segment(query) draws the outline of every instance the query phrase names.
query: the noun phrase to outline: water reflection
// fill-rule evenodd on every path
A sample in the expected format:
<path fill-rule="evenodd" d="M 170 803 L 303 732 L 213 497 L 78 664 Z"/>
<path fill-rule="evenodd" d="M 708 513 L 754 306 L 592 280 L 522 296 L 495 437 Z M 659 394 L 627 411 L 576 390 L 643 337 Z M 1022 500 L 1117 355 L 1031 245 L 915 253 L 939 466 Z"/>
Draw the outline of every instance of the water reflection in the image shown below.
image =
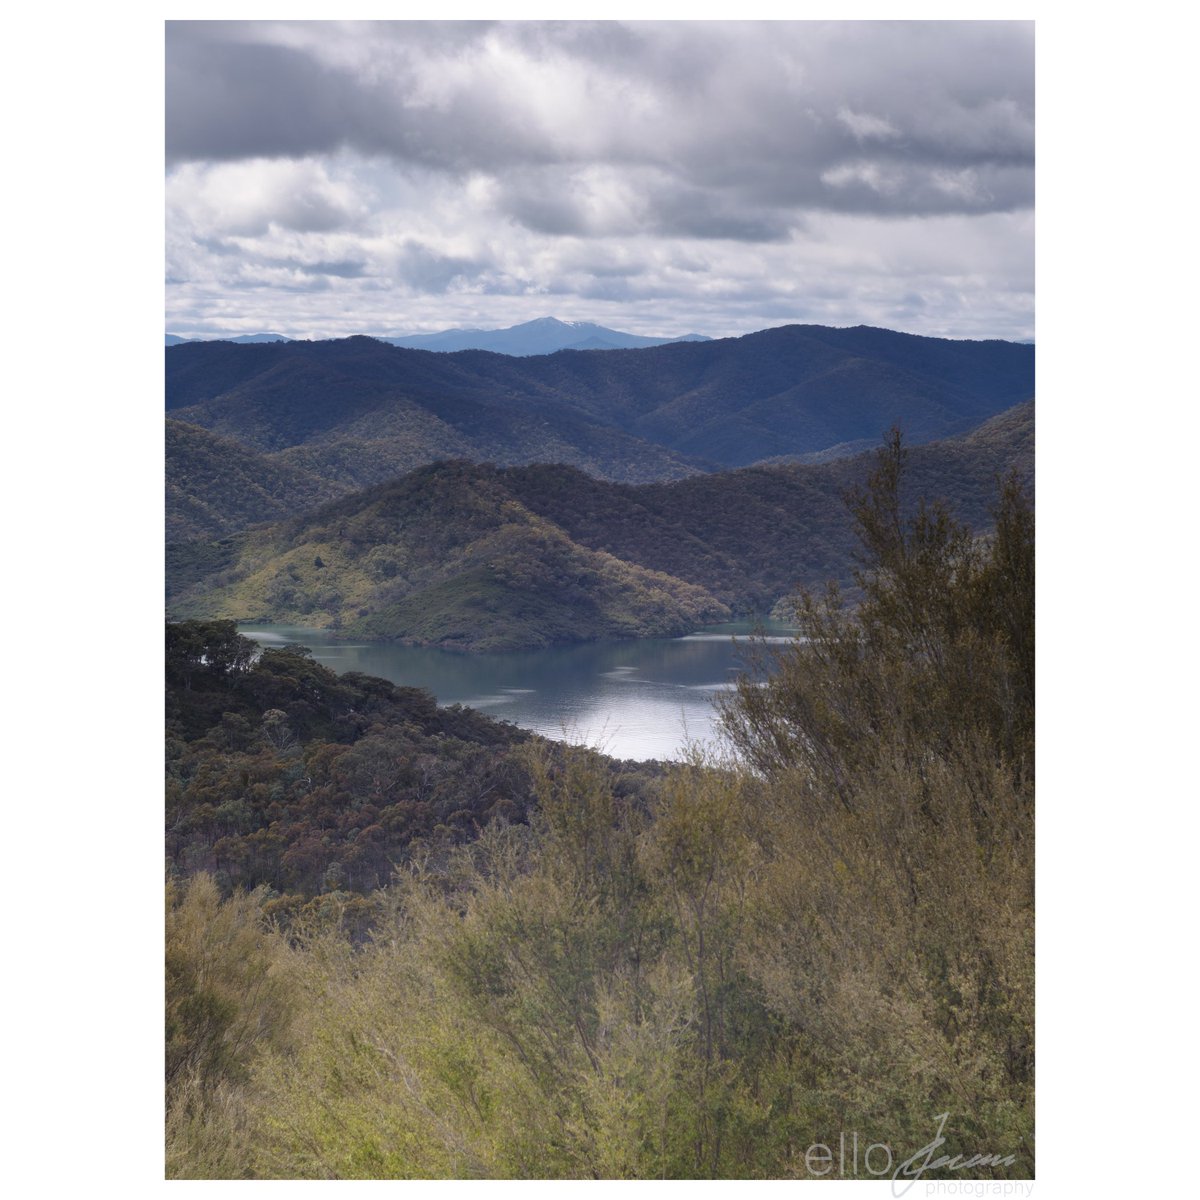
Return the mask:
<path fill-rule="evenodd" d="M 462 703 L 550 737 L 597 746 L 617 758 L 678 758 L 687 742 L 716 741 L 714 696 L 733 687 L 736 676 L 745 666 L 745 640 L 754 627 L 747 622 L 710 627 L 682 638 L 596 643 L 513 653 L 472 655 L 382 643 L 338 643 L 324 631 L 295 626 L 242 625 L 240 631 L 267 646 L 296 641 L 310 647 L 316 660 L 338 672 L 358 671 L 431 691 L 441 704 Z M 776 644 L 788 642 L 788 627 L 773 623 L 767 627 L 768 640 Z"/>

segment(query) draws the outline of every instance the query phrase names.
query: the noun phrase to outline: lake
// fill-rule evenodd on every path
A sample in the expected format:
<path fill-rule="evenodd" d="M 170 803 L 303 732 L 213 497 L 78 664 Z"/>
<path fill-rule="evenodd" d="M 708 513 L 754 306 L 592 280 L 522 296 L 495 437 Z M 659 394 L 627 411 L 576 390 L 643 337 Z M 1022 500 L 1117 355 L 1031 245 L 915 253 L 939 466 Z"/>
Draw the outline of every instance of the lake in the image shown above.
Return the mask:
<path fill-rule="evenodd" d="M 440 704 L 462 703 L 552 738 L 593 746 L 615 757 L 630 759 L 678 759 L 687 741 L 712 743 L 717 737 L 714 697 L 732 688 L 737 675 L 745 666 L 745 640 L 757 626 L 747 622 L 714 626 L 680 638 L 601 642 L 499 654 L 467 654 L 387 643 L 339 642 L 326 631 L 296 626 L 242 624 L 239 631 L 266 646 L 300 643 L 311 648 L 315 659 L 336 672 L 357 671 L 431 691 Z M 790 627 L 770 622 L 761 626 L 770 642 L 780 644 L 790 640 Z"/>

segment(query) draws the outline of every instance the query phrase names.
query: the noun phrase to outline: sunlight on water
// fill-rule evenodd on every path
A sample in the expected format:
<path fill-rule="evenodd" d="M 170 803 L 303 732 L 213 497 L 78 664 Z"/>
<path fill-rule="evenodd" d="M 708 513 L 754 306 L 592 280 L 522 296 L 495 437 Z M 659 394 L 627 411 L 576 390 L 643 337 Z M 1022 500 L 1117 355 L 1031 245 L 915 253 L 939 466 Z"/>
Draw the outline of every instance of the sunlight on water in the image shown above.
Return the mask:
<path fill-rule="evenodd" d="M 748 623 L 719 626 L 679 638 L 597 643 L 515 653 L 474 655 L 383 643 L 338 643 L 328 632 L 300 627 L 242 625 L 240 631 L 268 647 L 297 642 L 310 647 L 318 661 L 336 671 L 358 671 L 431 691 L 441 704 L 465 704 L 548 737 L 592 746 L 621 759 L 680 758 L 686 743 L 719 741 L 714 700 L 731 691 L 744 664 L 746 643 L 754 627 Z M 766 641 L 775 645 L 788 643 L 787 627 L 771 625 Z"/>

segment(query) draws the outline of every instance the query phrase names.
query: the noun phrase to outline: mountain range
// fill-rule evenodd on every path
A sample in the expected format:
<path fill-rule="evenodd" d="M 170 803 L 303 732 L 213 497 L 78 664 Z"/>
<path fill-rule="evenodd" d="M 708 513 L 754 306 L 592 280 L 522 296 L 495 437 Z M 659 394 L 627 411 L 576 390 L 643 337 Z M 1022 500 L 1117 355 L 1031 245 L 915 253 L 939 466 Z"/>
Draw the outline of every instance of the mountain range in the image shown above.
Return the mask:
<path fill-rule="evenodd" d="M 552 462 L 574 466 L 591 476 L 629 484 L 671 480 L 774 460 L 807 462 L 846 456 L 876 443 L 885 429 L 898 424 L 913 445 L 964 432 L 1034 394 L 1034 348 L 1014 343 L 949 341 L 862 327 L 787 326 L 741 337 L 594 353 L 566 351 L 547 356 L 515 357 L 478 350 L 443 353 L 395 347 L 365 336 L 325 342 L 191 343 L 167 351 L 169 536 L 180 539 L 217 537 L 382 482 L 437 460 L 468 459 L 502 466 Z"/>
<path fill-rule="evenodd" d="M 182 543 L 168 547 L 168 608 L 175 617 L 204 616 L 324 626 L 355 636 L 474 650 L 512 650 L 594 638 L 673 635 L 711 621 L 778 610 L 795 587 L 835 579 L 853 585 L 855 537 L 842 494 L 865 477 L 874 458 L 861 455 L 825 463 L 760 466 L 662 483 L 633 485 L 608 482 L 561 464 L 508 467 L 458 461 L 432 464 L 301 515 L 223 539 Z M 1034 405 L 1030 401 L 995 416 L 970 433 L 909 450 L 908 494 L 944 498 L 960 518 L 985 530 L 998 477 L 1013 472 L 1032 485 Z"/>
<path fill-rule="evenodd" d="M 565 322 L 552 317 L 544 317 L 502 329 L 450 329 L 430 334 L 415 334 L 396 337 L 378 336 L 376 340 L 402 347 L 448 352 L 470 349 L 480 349 L 515 356 L 533 356 L 553 353 L 563 349 L 587 350 L 649 347 L 684 341 L 709 341 L 705 335 L 692 333 L 673 338 L 648 337 L 615 330 L 590 322 Z M 167 347 L 201 341 L 229 341 L 240 344 L 293 341 L 277 333 L 260 333 L 223 338 L 185 338 L 175 334 L 165 334 L 165 343 Z"/>

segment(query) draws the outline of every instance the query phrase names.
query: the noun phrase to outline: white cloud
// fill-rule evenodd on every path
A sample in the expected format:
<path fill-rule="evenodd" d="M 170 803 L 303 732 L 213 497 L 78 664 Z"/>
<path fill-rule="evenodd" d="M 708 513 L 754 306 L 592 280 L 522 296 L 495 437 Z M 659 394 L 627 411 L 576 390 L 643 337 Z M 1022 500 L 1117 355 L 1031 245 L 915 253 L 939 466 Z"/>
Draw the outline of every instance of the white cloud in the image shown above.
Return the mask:
<path fill-rule="evenodd" d="M 167 219 L 185 222 L 199 237 L 260 236 L 272 228 L 308 232 L 330 231 L 355 223 L 369 212 L 362 196 L 345 180 L 331 178 L 326 165 L 315 160 L 253 159 L 245 161 L 209 164 L 189 163 L 176 168 L 167 178 Z"/>
<path fill-rule="evenodd" d="M 899 191 L 903 180 L 903 174 L 898 168 L 878 162 L 860 160 L 841 164 L 822 173 L 821 181 L 834 189 L 845 189 L 860 185 L 881 196 L 894 195 Z"/>
<path fill-rule="evenodd" d="M 900 131 L 888 119 L 869 113 L 858 113 L 844 106 L 837 111 L 837 118 L 848 128 L 858 141 L 875 140 L 887 140 L 899 136 Z"/>

